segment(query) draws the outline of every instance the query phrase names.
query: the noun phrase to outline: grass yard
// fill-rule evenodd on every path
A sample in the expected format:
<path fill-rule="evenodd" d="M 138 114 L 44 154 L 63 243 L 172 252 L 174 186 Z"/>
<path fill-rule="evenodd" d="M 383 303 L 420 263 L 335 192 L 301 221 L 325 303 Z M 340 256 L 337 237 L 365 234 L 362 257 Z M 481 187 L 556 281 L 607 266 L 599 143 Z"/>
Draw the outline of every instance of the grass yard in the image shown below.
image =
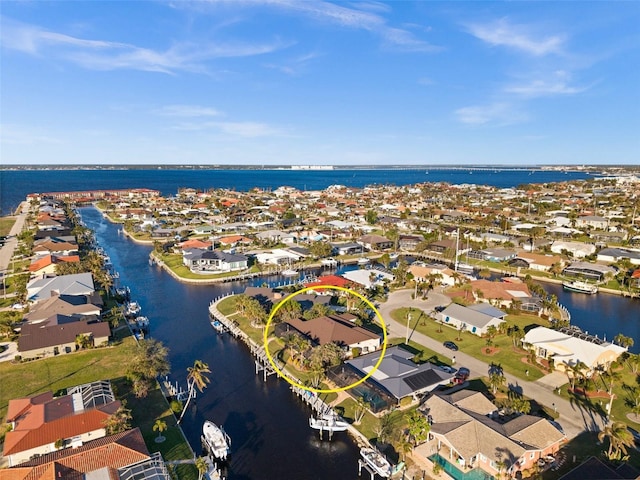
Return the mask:
<path fill-rule="evenodd" d="M 10 232 L 10 231 L 14 224 L 16 219 L 16 217 L 10 216 L 6 216 L 4 217 L 0 217 L 0 236 L 7 236 Z"/>
<path fill-rule="evenodd" d="M 7 413 L 8 401 L 13 398 L 25 397 L 48 391 L 57 392 L 68 387 L 100 380 L 117 378 L 125 375 L 126 366 L 132 351 L 137 346 L 132 338 L 127 338 L 121 344 L 111 347 L 92 349 L 71 354 L 16 364 L 9 362 L 0 362 L 0 376 L 2 383 L 0 390 L 0 417 L 4 419 Z"/>
<path fill-rule="evenodd" d="M 242 273 L 247 273 L 246 271 L 236 272 L 238 271 L 213 274 L 198 274 L 191 272 L 183 263 L 182 255 L 172 254 L 164 254 L 159 257 L 166 265 L 169 268 L 177 275 L 182 278 L 189 279 L 202 279 L 200 280 L 223 278 L 236 276 Z M 254 266 L 249 269 L 248 272 L 256 272 L 259 270 Z"/>
<path fill-rule="evenodd" d="M 505 371 L 525 380 L 535 380 L 540 378 L 545 374 L 541 370 L 520 360 L 527 355 L 524 350 L 514 347 L 512 339 L 505 334 L 496 336 L 493 340 L 493 348 L 498 349 L 489 355 L 485 354 L 486 344 L 486 339 L 466 331 L 459 335 L 458 331 L 446 325 L 439 324 L 424 314 L 417 319 L 415 330 L 440 342 L 451 341 L 457 344 L 460 350 L 484 362 L 501 364 Z M 522 315 L 508 315 L 507 324 L 516 324 L 522 329 L 526 326 L 534 324 L 548 326 L 547 321 L 536 316 Z M 392 311 L 392 317 L 401 323 L 405 322 L 409 311 L 408 307 Z M 529 371 L 529 376 L 524 372 Z"/>

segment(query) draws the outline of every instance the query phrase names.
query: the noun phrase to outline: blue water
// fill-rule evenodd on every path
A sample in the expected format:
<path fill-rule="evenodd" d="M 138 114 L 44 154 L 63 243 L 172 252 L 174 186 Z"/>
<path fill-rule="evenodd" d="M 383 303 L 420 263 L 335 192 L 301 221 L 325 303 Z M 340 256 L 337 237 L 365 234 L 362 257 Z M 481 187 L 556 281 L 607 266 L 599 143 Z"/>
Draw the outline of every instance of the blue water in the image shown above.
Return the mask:
<path fill-rule="evenodd" d="M 179 188 L 189 187 L 204 191 L 217 188 L 231 188 L 241 191 L 247 191 L 255 187 L 263 189 L 275 189 L 280 186 L 287 185 L 303 190 L 323 189 L 334 184 L 356 187 L 378 184 L 406 185 L 424 182 L 447 182 L 453 184 L 474 183 L 494 186 L 502 188 L 513 187 L 526 183 L 537 183 L 585 179 L 591 176 L 581 172 L 560 172 L 524 169 L 482 170 L 443 168 L 425 170 L 422 166 L 421 169 L 356 169 L 298 171 L 288 170 L 225 170 L 203 169 L 194 170 L 174 169 L 64 170 L 0 170 L 0 215 L 6 215 L 13 211 L 29 193 L 39 192 L 136 188 L 147 188 L 161 191 L 161 195 L 175 195 Z"/>

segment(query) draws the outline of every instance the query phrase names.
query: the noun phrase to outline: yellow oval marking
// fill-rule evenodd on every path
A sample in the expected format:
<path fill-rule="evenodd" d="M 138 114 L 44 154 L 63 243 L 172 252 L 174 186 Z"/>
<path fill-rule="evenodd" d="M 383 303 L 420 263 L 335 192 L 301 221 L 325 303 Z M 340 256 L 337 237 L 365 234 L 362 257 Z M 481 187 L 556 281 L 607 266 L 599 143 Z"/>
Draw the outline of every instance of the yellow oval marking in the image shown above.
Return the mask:
<path fill-rule="evenodd" d="M 315 393 L 335 393 L 348 390 L 357 386 L 363 383 L 377 371 L 384 357 L 388 342 L 386 326 L 381 314 L 369 300 L 360 294 L 350 289 L 338 286 L 322 285 L 324 286 L 306 287 L 286 297 L 272 309 L 264 329 L 263 341 L 265 352 L 270 363 L 279 377 L 281 377 L 293 386 Z M 311 290 L 318 290 L 322 288 L 343 291 L 356 296 L 369 305 L 374 312 L 379 321 L 383 331 L 383 342 L 380 356 L 377 362 L 374 366 L 364 377 L 353 383 L 343 387 L 331 389 L 319 389 L 303 385 L 297 382 L 280 370 L 274 361 L 268 347 L 268 331 L 275 315 L 280 308 L 288 301 L 298 295 Z"/>

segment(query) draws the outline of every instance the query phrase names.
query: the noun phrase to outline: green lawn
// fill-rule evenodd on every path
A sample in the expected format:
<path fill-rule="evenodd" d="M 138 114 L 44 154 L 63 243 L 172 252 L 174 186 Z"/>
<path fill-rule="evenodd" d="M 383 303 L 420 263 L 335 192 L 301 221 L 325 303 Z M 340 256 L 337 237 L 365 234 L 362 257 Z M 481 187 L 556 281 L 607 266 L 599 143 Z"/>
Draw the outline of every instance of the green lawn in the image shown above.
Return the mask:
<path fill-rule="evenodd" d="M 614 383 L 613 394 L 614 392 L 614 399 L 611 412 L 613 421 L 621 421 L 627 424 L 636 430 L 640 430 L 640 421 L 636 422 L 634 417 L 626 417 L 631 411 L 629 406 L 626 401 L 629 396 L 628 387 L 637 387 L 640 380 L 640 376 L 631 371 L 626 363 L 623 363 L 623 368 L 619 371 L 621 375 L 621 379 Z M 582 395 L 575 394 L 568 392 L 569 385 L 565 385 L 561 390 L 561 396 L 571 402 L 581 405 L 587 409 L 597 411 L 605 411 L 609 399 L 603 398 L 588 398 Z M 608 391 L 609 385 L 606 380 L 598 376 L 594 376 L 591 391 L 600 390 L 604 392 Z"/>
<path fill-rule="evenodd" d="M 177 275 L 182 278 L 189 279 L 215 279 L 236 276 L 242 273 L 247 273 L 246 271 L 240 272 L 230 272 L 214 274 L 197 274 L 190 271 L 183 263 L 182 256 L 175 254 L 162 254 L 160 257 L 163 262 Z M 251 273 L 260 271 L 255 266 L 248 270 Z"/>
<path fill-rule="evenodd" d="M 125 375 L 126 365 L 136 344 L 132 338 L 128 338 L 119 345 L 112 347 L 92 349 L 71 354 L 16 364 L 9 362 L 0 362 L 0 376 L 2 383 L 0 390 L 0 417 L 4 419 L 7 413 L 8 401 L 13 398 L 25 397 L 48 391 L 57 392 L 68 387 L 100 380 L 117 378 Z"/>
<path fill-rule="evenodd" d="M 449 341 L 455 342 L 461 351 L 487 363 L 498 363 L 508 372 L 524 380 L 535 380 L 543 376 L 544 372 L 520 360 L 526 356 L 526 352 L 513 346 L 512 339 L 505 334 L 496 336 L 493 340 L 493 347 L 497 348 L 496 352 L 489 355 L 485 354 L 486 344 L 486 339 L 465 331 L 459 336 L 458 331 L 446 325 L 438 324 L 424 313 L 414 321 L 415 330 L 440 342 Z M 548 326 L 548 322 L 536 316 L 522 315 L 507 315 L 507 324 L 516 324 L 522 329 L 526 326 L 534 324 Z M 405 323 L 409 308 L 400 308 L 391 313 L 394 320 Z M 529 376 L 524 372 L 529 371 Z"/>
<path fill-rule="evenodd" d="M 14 224 L 16 219 L 16 217 L 10 216 L 6 216 L 4 217 L 0 217 L 0 236 L 7 236 L 10 232 L 10 231 Z"/>

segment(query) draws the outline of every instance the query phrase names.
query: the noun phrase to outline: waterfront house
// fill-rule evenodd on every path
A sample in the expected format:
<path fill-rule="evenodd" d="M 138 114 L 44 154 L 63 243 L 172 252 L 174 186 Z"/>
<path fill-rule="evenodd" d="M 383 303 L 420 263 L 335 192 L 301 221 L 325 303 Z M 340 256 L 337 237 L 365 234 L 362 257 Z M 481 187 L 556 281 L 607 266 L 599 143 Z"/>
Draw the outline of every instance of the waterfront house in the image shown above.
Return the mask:
<path fill-rule="evenodd" d="M 556 369 L 565 370 L 567 365 L 573 366 L 581 362 L 585 364 L 590 372 L 599 367 L 606 368 L 622 354 L 627 351 L 627 348 L 614 344 L 584 333 L 570 330 L 560 331 L 554 330 L 544 327 L 537 327 L 528 331 L 522 341 L 523 345 L 533 349 L 537 357 L 543 359 L 553 359 Z"/>
<path fill-rule="evenodd" d="M 76 340 L 80 336 L 86 336 L 92 345 L 96 346 L 108 343 L 111 331 L 108 323 L 98 321 L 97 317 L 85 316 L 80 319 L 76 317 L 59 314 L 54 314 L 45 319 L 22 325 L 18 342 L 18 353 L 24 359 L 43 358 L 75 352 L 79 347 Z"/>
<path fill-rule="evenodd" d="M 521 252 L 507 263 L 512 267 L 517 267 L 539 271 L 549 271 L 554 264 L 564 265 L 564 262 L 561 256 L 539 254 L 528 252 Z"/>
<path fill-rule="evenodd" d="M 248 261 L 247 257 L 243 255 L 233 254 L 215 250 L 187 249 L 183 251 L 183 264 L 189 268 L 191 272 L 204 273 L 219 273 L 244 270 L 248 268 Z"/>
<path fill-rule="evenodd" d="M 413 276 L 415 281 L 419 282 L 425 282 L 429 281 L 429 276 L 432 275 L 436 276 L 440 284 L 446 286 L 451 286 L 455 285 L 456 279 L 454 270 L 443 264 L 436 264 L 428 265 L 421 262 L 415 262 L 409 266 L 408 270 Z"/>
<path fill-rule="evenodd" d="M 567 438 L 547 420 L 543 418 L 529 415 L 500 415 L 497 407 L 480 392 L 465 390 L 459 390 L 451 393 L 438 392 L 430 396 L 419 409 L 431 424 L 427 442 L 414 449 L 416 454 L 421 455 L 441 464 L 445 462 L 454 465 L 459 469 L 478 468 L 494 476 L 506 472 L 510 478 L 515 477 L 518 472 L 531 469 L 539 459 L 556 453 Z"/>
<path fill-rule="evenodd" d="M 364 247 L 360 244 L 353 242 L 348 242 L 346 243 L 332 243 L 332 248 L 334 253 L 338 255 L 351 255 L 364 252 Z"/>
<path fill-rule="evenodd" d="M 487 333 L 487 329 L 491 326 L 498 328 L 501 324 L 505 322 L 506 313 L 488 304 L 478 304 L 467 307 L 453 303 L 440 312 L 436 314 L 437 320 L 458 330 L 465 330 L 479 336 L 483 336 Z"/>
<path fill-rule="evenodd" d="M 582 278 L 593 281 L 601 281 L 608 275 L 615 276 L 616 271 L 613 267 L 605 265 L 585 262 L 573 262 L 562 271 L 563 275 Z"/>
<path fill-rule="evenodd" d="M 56 442 L 62 440 L 63 445 L 77 448 L 88 442 L 105 436 L 104 421 L 122 405 L 115 399 L 109 382 L 97 382 L 71 388 L 66 396 L 54 397 L 52 391 L 28 397 L 9 400 L 6 420 L 11 426 L 11 430 L 6 433 L 3 454 L 8 460 L 10 467 L 27 461 L 34 457 L 57 451 Z"/>
<path fill-rule="evenodd" d="M 411 360 L 415 354 L 398 346 L 386 348 L 384 357 L 378 368 L 366 382 L 380 387 L 399 403 L 401 399 L 408 397 L 416 398 L 441 386 L 449 384 L 454 375 L 429 362 L 417 364 Z M 363 377 L 370 372 L 379 360 L 380 356 L 379 352 L 373 352 L 344 362 L 360 376 Z"/>
<path fill-rule="evenodd" d="M 483 255 L 483 259 L 492 262 L 500 262 L 507 261 L 516 257 L 517 253 L 515 250 L 496 248 L 490 248 L 481 250 Z"/>
<path fill-rule="evenodd" d="M 30 306 L 29 312 L 23 318 L 30 323 L 39 323 L 57 314 L 82 319 L 85 317 L 100 318 L 103 305 L 102 299 L 99 293 L 95 292 L 91 295 L 60 295 L 55 293 L 48 298 L 37 302 Z"/>
<path fill-rule="evenodd" d="M 347 314 L 332 314 L 307 320 L 299 319 L 293 319 L 276 325 L 276 336 L 283 337 L 293 332 L 304 336 L 309 339 L 316 345 L 324 345 L 328 343 L 335 343 L 344 348 L 346 356 L 350 356 L 354 348 L 364 353 L 375 352 L 380 346 L 381 340 L 379 335 L 356 325 L 352 323 L 353 315 Z"/>
<path fill-rule="evenodd" d="M 0 480 L 65 479 L 107 479 L 132 480 L 142 478 L 160 480 L 170 480 L 171 478 L 160 453 L 149 454 L 140 429 L 137 427 L 127 431 L 89 441 L 78 447 L 72 448 L 65 448 L 41 455 L 15 466 L 0 470 Z"/>
<path fill-rule="evenodd" d="M 27 284 L 27 298 L 31 301 L 36 301 L 49 298 L 52 294 L 52 292 L 61 295 L 90 295 L 95 292 L 95 288 L 92 274 L 88 272 L 84 273 L 57 276 L 40 278 L 32 280 Z"/>
<path fill-rule="evenodd" d="M 476 301 L 488 302 L 498 307 L 502 307 L 507 308 L 511 306 L 514 300 L 521 302 L 528 300 L 531 296 L 529 289 L 525 283 L 503 282 L 498 282 L 483 279 L 470 282 L 473 295 Z"/>
<path fill-rule="evenodd" d="M 81 258 L 77 255 L 71 255 L 67 256 L 61 255 L 46 255 L 41 257 L 36 257 L 34 261 L 29 266 L 29 271 L 32 277 L 42 277 L 55 274 L 56 270 L 56 265 L 60 263 L 79 263 Z"/>
<path fill-rule="evenodd" d="M 32 249 L 33 254 L 37 257 L 52 255 L 65 256 L 78 255 L 78 246 L 76 242 L 64 241 L 59 240 L 48 237 L 37 242 Z"/>
<path fill-rule="evenodd" d="M 398 241 L 398 245 L 399 249 L 406 251 L 414 251 L 420 243 L 424 241 L 423 237 L 419 235 L 401 234 L 403 235 L 399 235 Z"/>
<path fill-rule="evenodd" d="M 374 288 L 378 286 L 382 286 L 387 282 L 391 282 L 395 279 L 394 275 L 382 270 L 372 268 L 370 269 L 361 269 L 344 272 L 342 276 L 349 281 L 362 286 L 367 289 Z"/>
<path fill-rule="evenodd" d="M 363 246 L 367 249 L 376 251 L 385 250 L 389 249 L 393 247 L 393 242 L 385 237 L 378 235 L 371 234 L 369 235 L 364 235 L 357 239 L 357 243 Z"/>

